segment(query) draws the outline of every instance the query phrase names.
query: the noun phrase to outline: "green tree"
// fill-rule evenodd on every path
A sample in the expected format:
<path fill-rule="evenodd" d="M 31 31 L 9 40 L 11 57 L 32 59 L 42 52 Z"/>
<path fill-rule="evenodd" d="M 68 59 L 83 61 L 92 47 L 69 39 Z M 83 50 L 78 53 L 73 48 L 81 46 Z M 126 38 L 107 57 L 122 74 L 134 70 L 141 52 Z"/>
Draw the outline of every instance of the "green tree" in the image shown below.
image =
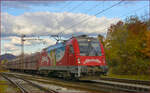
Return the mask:
<path fill-rule="evenodd" d="M 130 16 L 132 17 L 126 18 L 128 19 L 124 22 L 119 21 L 116 25 L 113 25 L 109 28 L 107 36 L 105 42 L 104 41 L 105 45 L 106 58 L 109 65 L 112 69 L 112 73 L 119 74 L 124 74 L 137 75 L 146 74 L 148 75 L 149 73 L 150 59 L 146 57 L 147 52 L 144 55 L 145 51 L 143 54 L 144 49 L 147 51 L 145 48 L 145 44 L 149 44 L 147 41 L 146 36 L 148 25 L 147 26 L 146 22 L 142 22 L 142 21 L 137 18 L 139 17 L 134 17 Z"/>

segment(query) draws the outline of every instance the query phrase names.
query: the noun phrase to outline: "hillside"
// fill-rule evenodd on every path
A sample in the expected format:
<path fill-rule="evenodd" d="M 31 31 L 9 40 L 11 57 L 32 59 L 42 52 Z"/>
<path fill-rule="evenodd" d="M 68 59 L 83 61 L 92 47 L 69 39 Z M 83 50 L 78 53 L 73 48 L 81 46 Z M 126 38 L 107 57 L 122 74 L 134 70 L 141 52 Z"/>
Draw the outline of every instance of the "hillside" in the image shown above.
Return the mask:
<path fill-rule="evenodd" d="M 4 54 L 0 56 L 0 60 L 4 60 L 5 59 L 10 60 L 15 58 L 17 57 L 11 54 Z"/>

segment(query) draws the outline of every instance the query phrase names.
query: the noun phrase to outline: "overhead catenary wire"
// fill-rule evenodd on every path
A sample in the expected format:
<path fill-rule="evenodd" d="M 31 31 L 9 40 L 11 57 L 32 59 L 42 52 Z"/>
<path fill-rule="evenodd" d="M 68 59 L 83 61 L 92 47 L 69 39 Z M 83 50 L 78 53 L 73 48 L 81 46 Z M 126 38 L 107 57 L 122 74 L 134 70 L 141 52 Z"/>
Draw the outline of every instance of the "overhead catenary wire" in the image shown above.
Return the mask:
<path fill-rule="evenodd" d="M 78 5 L 74 7 L 67 11 L 70 12 L 71 12 L 75 10 L 85 3 L 85 1 L 82 1 L 82 2 L 78 4 Z"/>
<path fill-rule="evenodd" d="M 130 13 L 128 11 L 128 14 L 132 13 L 133 13 L 133 12 L 138 10 L 139 11 L 143 9 L 144 8 L 146 7 L 144 6 L 139 8 L 138 8 L 130 12 Z M 118 17 L 122 17 L 127 16 L 125 14 L 120 16 Z M 107 30 L 109 28 L 107 27 L 105 28 L 101 30 Z M 149 14 L 146 14 L 142 16 L 147 16 Z M 127 13 L 126 12 L 126 14 L 127 14 Z M 126 18 L 125 17 L 125 19 L 126 19 Z"/>
<path fill-rule="evenodd" d="M 82 2 L 78 4 L 74 7 L 69 10 L 68 12 L 71 12 L 75 10 L 81 6 L 81 5 L 85 4 L 85 1 L 82 1 Z M 66 8 L 66 6 L 67 6 L 73 2 L 70 2 L 66 4 L 60 9 L 62 10 Z M 50 35 L 39 35 L 42 36 L 52 36 Z M 58 19 L 56 18 L 55 19 L 58 23 Z M 61 32 L 57 34 L 62 34 L 62 32 Z M 63 23 L 62 26 L 64 27 Z M 60 38 L 61 38 L 61 37 L 60 36 Z"/>
<path fill-rule="evenodd" d="M 100 3 L 97 4 L 93 7 L 88 9 L 86 13 L 87 13 L 98 7 Z M 76 19 L 80 16 L 78 16 L 73 19 Z M 80 18 L 84 18 L 86 17 L 82 17 Z M 80 5 L 81 5 L 81 4 L 80 3 Z M 63 27 L 64 27 L 64 26 L 63 25 Z M 63 33 L 62 32 L 62 34 L 63 34 Z"/>
<path fill-rule="evenodd" d="M 132 11 L 137 11 L 138 10 L 139 11 L 144 8 L 145 8 L 146 4 L 145 6 L 138 8 Z M 70 29 L 79 24 L 80 23 L 74 25 L 73 25 L 67 29 Z M 121 3 L 121 0 L 120 2 L 110 7 L 113 7 Z M 107 30 L 108 28 L 109 27 L 102 29 L 103 30 Z M 125 16 L 125 14 L 121 16 L 119 17 Z M 84 20 L 80 22 L 81 23 L 85 21 Z M 101 12 L 98 13 L 94 15 L 97 15 Z M 148 16 L 146 15 L 148 14 L 144 15 L 144 16 Z M 89 19 L 85 20 L 86 21 Z M 107 7 L 107 9 L 108 9 L 108 8 Z M 129 14 L 129 13 L 128 12 L 128 14 Z"/>
<path fill-rule="evenodd" d="M 121 0 L 121 1 L 113 5 L 112 6 L 102 10 L 102 11 L 99 12 L 94 15 L 95 16 L 100 14 L 116 6 L 120 4 L 123 0 Z M 87 18 L 86 18 L 80 22 L 76 24 L 73 24 L 71 27 L 67 28 L 67 30 L 72 28 L 77 25 L 82 23 L 90 19 L 89 17 Z M 80 6 L 84 4 L 86 2 L 83 1 L 80 3 L 75 7 L 70 10 L 69 11 L 69 12 L 73 11 L 79 7 Z M 98 6 L 98 4 L 96 4 L 96 5 L 93 9 L 93 7 L 89 9 L 89 11 L 88 12 L 92 10 Z M 62 31 L 61 34 L 64 33 L 64 32 L 66 29 Z M 56 21 L 58 21 L 57 18 Z"/>
<path fill-rule="evenodd" d="M 83 1 L 76 6 L 68 11 L 69 12 L 71 12 L 78 8 L 80 8 L 78 7 L 82 5 L 86 3 Z M 88 8 L 88 12 L 89 12 L 95 8 L 99 5 L 99 3 L 97 4 L 93 7 L 89 9 Z M 63 10 L 65 7 L 66 6 L 72 2 L 69 3 L 64 5 Z M 105 9 L 100 12 L 106 11 L 106 9 Z M 63 31 L 62 31 L 61 34 L 65 32 Z M 54 19 L 57 21 L 58 21 L 56 18 Z M 86 18 L 87 19 L 90 17 Z M 98 15 L 97 13 L 96 15 Z M 84 19 L 83 21 L 85 21 Z M 112 5 L 112 7 L 113 7 L 113 6 Z M 111 7 L 110 6 L 110 8 L 111 8 Z M 75 17 L 75 19 L 76 19 L 76 18 Z M 63 26 L 64 26 L 64 25 L 63 24 Z M 44 34 L 44 36 L 45 36 L 45 35 Z"/>
<path fill-rule="evenodd" d="M 99 1 L 99 3 L 94 6 L 94 7 L 88 9 L 87 11 L 89 12 L 93 10 L 93 9 L 98 7 L 100 3 Z"/>
<path fill-rule="evenodd" d="M 96 16 L 114 7 L 120 4 L 123 0 L 122 0 L 117 3 L 107 8 L 100 11 L 93 16 Z M 64 30 L 65 31 L 74 27 L 84 22 L 89 20 L 90 18 L 89 17 L 85 19 L 76 24 L 74 24 L 62 31 L 64 34 Z"/>
<path fill-rule="evenodd" d="M 81 6 L 82 5 L 86 3 L 84 2 L 79 3 L 76 7 L 75 7 L 68 11 L 66 12 L 72 12 L 73 11 Z M 87 11 L 89 12 L 93 10 L 95 8 L 99 6 L 99 3 L 97 4 L 93 7 L 88 9 Z M 63 35 L 63 32 L 61 32 L 57 34 L 62 35 Z M 78 16 L 74 18 L 74 19 L 78 18 Z M 65 27 L 63 24 L 61 25 L 64 27 Z M 58 21 L 57 18 L 56 21 Z M 66 3 L 66 5 L 67 5 L 67 4 Z M 84 17 L 83 16 L 83 18 L 84 18 Z M 72 11 L 71 11 L 71 10 L 72 10 Z"/>
<path fill-rule="evenodd" d="M 94 15 L 97 15 L 113 7 L 121 3 L 121 0 L 120 2 L 110 7 L 103 10 L 96 14 Z M 76 24 L 75 24 L 68 28 L 68 29 L 71 28 L 72 28 L 77 25 L 80 24 L 85 21 L 89 20 L 89 18 L 88 18 L 84 20 Z M 82 4 L 81 2 L 79 5 Z M 97 6 L 97 5 L 96 4 L 96 6 Z M 77 7 L 77 6 L 76 5 L 76 7 Z M 94 9 L 94 8 L 93 7 L 93 9 Z M 65 28 L 65 30 L 66 30 L 66 29 Z"/>

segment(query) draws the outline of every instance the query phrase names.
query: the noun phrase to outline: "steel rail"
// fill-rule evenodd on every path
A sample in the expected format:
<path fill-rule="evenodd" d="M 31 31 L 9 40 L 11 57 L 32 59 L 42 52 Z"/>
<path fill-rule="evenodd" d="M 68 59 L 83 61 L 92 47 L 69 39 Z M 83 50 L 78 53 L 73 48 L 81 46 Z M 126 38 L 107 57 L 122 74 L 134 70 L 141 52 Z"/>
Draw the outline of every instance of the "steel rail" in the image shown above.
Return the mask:
<path fill-rule="evenodd" d="M 42 90 L 44 90 L 49 93 L 59 93 L 51 89 L 47 89 L 43 87 L 41 87 L 41 86 L 31 82 L 32 81 L 30 81 L 26 79 L 22 78 L 22 80 L 23 80 L 38 88 Z M 20 78 L 19 76 L 18 78 Z"/>
<path fill-rule="evenodd" d="M 150 86 L 136 84 L 132 84 L 120 82 L 112 81 L 100 80 L 96 80 L 91 82 L 96 84 L 96 86 L 102 85 L 106 85 L 106 87 L 110 87 L 117 90 L 131 92 L 145 92 L 143 93 L 148 92 L 150 92 Z"/>
<path fill-rule="evenodd" d="M 112 81 L 119 82 L 128 83 L 135 84 L 146 85 L 150 86 L 150 81 L 142 80 L 138 80 L 124 79 L 114 78 L 110 78 L 106 77 L 108 78 L 100 78 L 100 80 Z"/>
<path fill-rule="evenodd" d="M 20 88 L 18 89 L 22 92 L 20 93 L 30 93 L 18 83 L 17 83 L 12 80 L 7 76 L 3 74 L 0 75 L 2 76 L 7 80 L 18 88 Z"/>
<path fill-rule="evenodd" d="M 68 84 L 71 84 L 69 83 L 74 84 L 73 87 L 77 88 L 81 88 L 85 89 L 88 88 L 89 90 L 93 90 L 95 89 L 96 91 L 105 90 L 103 91 L 107 90 L 110 91 L 108 90 L 116 91 L 133 92 L 146 93 L 150 91 L 150 87 L 149 85 L 135 84 L 127 83 L 123 82 L 113 81 L 108 80 L 104 79 L 106 80 L 91 81 L 87 80 L 85 81 L 81 80 L 83 81 L 72 81 L 60 80 L 60 82 L 64 82 L 66 83 L 65 86 L 72 87 L 72 86 Z M 48 78 L 42 77 L 44 78 L 40 78 L 35 76 L 33 77 L 34 76 L 19 75 L 17 76 L 22 76 L 27 78 L 28 79 L 34 80 L 36 81 L 48 83 L 48 82 L 52 83 L 53 81 L 48 80 Z M 80 86 L 75 86 L 78 85 L 79 85 L 80 83 Z"/>
<path fill-rule="evenodd" d="M 56 91 L 51 89 L 47 89 L 41 86 L 30 81 L 24 78 L 16 76 L 17 75 L 12 75 L 11 73 L 12 77 L 14 77 L 22 80 L 35 87 L 41 90 L 43 90 L 47 93 L 59 93 Z M 24 88 L 20 85 L 18 83 L 18 86 L 22 88 L 24 91 Z M 28 92 L 23 92 L 26 93 L 30 93 Z"/>
<path fill-rule="evenodd" d="M 25 89 L 22 85 L 16 82 L 16 84 L 22 91 L 22 93 L 31 93 Z"/>

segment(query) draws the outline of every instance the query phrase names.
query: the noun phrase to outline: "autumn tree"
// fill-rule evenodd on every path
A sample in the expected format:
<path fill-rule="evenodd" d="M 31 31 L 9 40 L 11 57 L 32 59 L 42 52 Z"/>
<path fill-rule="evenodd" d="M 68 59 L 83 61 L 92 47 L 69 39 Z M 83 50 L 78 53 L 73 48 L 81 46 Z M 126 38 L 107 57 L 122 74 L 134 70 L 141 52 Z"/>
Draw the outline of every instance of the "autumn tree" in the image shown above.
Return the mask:
<path fill-rule="evenodd" d="M 147 30 L 148 26 L 146 23 L 138 19 L 138 17 L 134 17 L 130 16 L 132 17 L 127 18 L 125 22 L 119 21 L 117 24 L 113 25 L 109 28 L 107 36 L 105 42 L 105 49 L 107 61 L 109 65 L 112 70 L 112 73 L 119 74 L 129 74 L 133 75 L 142 74 L 149 74 L 150 59 L 145 56 L 149 56 L 149 47 L 150 45 L 148 39 L 149 41 L 149 35 Z"/>

